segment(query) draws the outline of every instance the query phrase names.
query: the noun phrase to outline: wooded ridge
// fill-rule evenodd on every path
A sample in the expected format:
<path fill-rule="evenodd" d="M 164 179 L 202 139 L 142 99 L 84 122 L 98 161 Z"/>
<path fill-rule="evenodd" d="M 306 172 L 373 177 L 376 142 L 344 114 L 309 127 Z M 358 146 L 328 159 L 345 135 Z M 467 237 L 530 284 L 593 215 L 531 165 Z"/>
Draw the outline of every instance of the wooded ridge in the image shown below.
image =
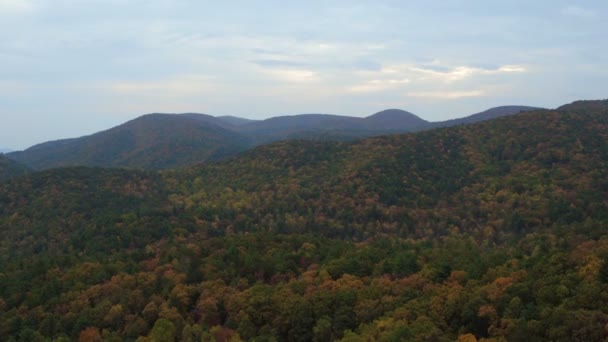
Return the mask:
<path fill-rule="evenodd" d="M 151 171 L 73 167 L 36 172 L 0 183 L 0 335 L 16 341 L 118 340 L 159 341 L 241 340 L 276 341 L 456 341 L 600 341 L 608 339 L 608 185 L 608 100 L 575 103 L 555 110 L 540 110 L 474 124 L 348 141 L 283 141 L 257 147 L 231 159 L 177 170 Z"/>

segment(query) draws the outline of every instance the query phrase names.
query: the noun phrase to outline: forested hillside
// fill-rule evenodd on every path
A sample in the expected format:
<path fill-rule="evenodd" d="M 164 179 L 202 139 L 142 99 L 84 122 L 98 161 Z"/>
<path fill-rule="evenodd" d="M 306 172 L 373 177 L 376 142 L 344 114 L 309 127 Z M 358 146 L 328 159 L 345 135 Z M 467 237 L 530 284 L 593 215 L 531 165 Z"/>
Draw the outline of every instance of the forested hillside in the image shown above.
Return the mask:
<path fill-rule="evenodd" d="M 288 141 L 260 147 L 230 161 L 159 173 L 81 168 L 49 170 L 0 184 L 0 335 L 16 341 L 56 340 L 227 341 L 249 340 L 264 341 L 403 341 L 602 341 L 608 339 L 608 177 L 608 102 L 594 101 L 556 110 L 532 112 L 476 124 L 346 142 Z"/>
<path fill-rule="evenodd" d="M 121 125 L 89 136 L 48 142 L 36 145 L 23 151 L 10 153 L 9 157 L 34 169 L 45 169 L 74 166 L 113 167 L 140 169 L 164 169 L 216 160 L 235 155 L 249 147 L 248 139 L 219 125 L 213 117 L 201 115 L 190 116 L 186 115 L 148 114 Z"/>
<path fill-rule="evenodd" d="M 6 154 L 9 158 L 37 170 L 74 166 L 104 167 L 157 170 L 191 166 L 199 163 L 223 160 L 260 145 L 283 140 L 345 141 L 394 133 L 402 133 L 487 120 L 498 116 L 511 115 L 536 108 L 520 106 L 507 106 L 495 108 L 461 119 L 430 123 L 409 112 L 393 109 L 380 112 L 365 118 L 322 114 L 305 114 L 275 117 L 264 120 L 252 120 L 227 116 L 214 117 L 210 115 L 193 113 L 175 114 L 147 114 L 116 127 L 84 137 L 45 142 L 21 151 Z"/>
<path fill-rule="evenodd" d="M 458 125 L 469 124 L 489 120 L 498 118 L 504 116 L 512 115 L 516 113 L 529 111 L 540 110 L 544 108 L 524 106 L 500 106 L 498 107 L 494 107 L 479 113 L 473 114 L 463 118 L 459 118 L 455 119 L 431 123 L 435 127 L 448 127 Z"/>
<path fill-rule="evenodd" d="M 10 159 L 5 157 L 4 155 L 0 154 L 0 181 L 2 181 L 18 176 L 22 175 L 28 172 L 28 168 Z"/>

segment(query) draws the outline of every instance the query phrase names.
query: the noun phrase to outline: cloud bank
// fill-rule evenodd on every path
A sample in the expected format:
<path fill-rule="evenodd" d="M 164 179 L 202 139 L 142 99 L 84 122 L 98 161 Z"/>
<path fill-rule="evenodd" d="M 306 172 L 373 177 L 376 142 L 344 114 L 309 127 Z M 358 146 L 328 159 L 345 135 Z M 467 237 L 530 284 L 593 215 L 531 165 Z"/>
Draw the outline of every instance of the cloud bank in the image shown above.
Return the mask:
<path fill-rule="evenodd" d="M 321 112 L 364 116 L 386 108 L 403 108 L 430 120 L 442 120 L 477 112 L 496 105 L 521 104 L 552 107 L 580 98 L 604 98 L 608 92 L 608 51 L 604 41 L 607 28 L 608 4 L 602 2 L 570 3 L 562 0 L 516 1 L 489 5 L 481 1 L 447 1 L 435 4 L 418 1 L 312 1 L 304 3 L 275 1 L 252 2 L 146 1 L 0 0 L 0 120 L 0 147 L 21 148 L 45 140 L 76 136 L 100 130 L 148 112 L 201 112 L 220 115 L 233 114 L 256 119 L 288 113 Z"/>

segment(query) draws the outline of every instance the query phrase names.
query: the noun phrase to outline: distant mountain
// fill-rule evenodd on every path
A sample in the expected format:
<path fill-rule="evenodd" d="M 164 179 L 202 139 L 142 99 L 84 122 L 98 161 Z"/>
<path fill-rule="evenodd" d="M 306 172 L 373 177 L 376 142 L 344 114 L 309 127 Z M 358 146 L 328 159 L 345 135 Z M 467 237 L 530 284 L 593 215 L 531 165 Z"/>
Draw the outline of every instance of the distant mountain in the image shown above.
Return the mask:
<path fill-rule="evenodd" d="M 346 140 L 393 133 L 400 133 L 418 131 L 433 128 L 472 123 L 515 114 L 525 111 L 540 109 L 536 107 L 522 106 L 503 106 L 489 109 L 483 112 L 474 114 L 463 118 L 439 122 L 429 122 L 409 112 L 397 109 L 384 110 L 364 118 L 323 114 L 305 114 L 275 117 L 242 125 L 236 129 L 249 136 L 251 140 L 258 144 L 287 139 L 338 140 Z"/>
<path fill-rule="evenodd" d="M 13 151 L 14 150 L 4 148 L 0 148 L 0 154 L 3 153 L 8 153 Z"/>
<path fill-rule="evenodd" d="M 291 130 L 324 129 L 330 130 L 339 129 L 345 129 L 360 128 L 364 127 L 360 123 L 362 119 L 354 117 L 325 114 L 300 114 L 298 115 L 289 115 L 270 118 L 265 120 L 252 122 L 243 126 L 242 131 L 251 132 L 265 132 L 271 130 L 278 130 L 285 131 Z"/>
<path fill-rule="evenodd" d="M 218 117 L 215 117 L 207 114 L 193 113 L 184 113 L 182 114 L 176 114 L 175 117 L 184 117 L 192 119 L 197 121 L 202 124 L 209 124 L 213 126 L 217 126 L 234 132 L 236 126 L 227 120 L 223 120 Z M 169 115 L 168 113 L 164 115 Z"/>
<path fill-rule="evenodd" d="M 522 106 L 499 106 L 466 117 L 438 122 L 431 124 L 435 127 L 447 127 L 457 125 L 467 124 L 479 122 L 493 119 L 504 116 L 513 115 L 523 112 L 530 111 L 538 110 L 543 109 L 538 107 Z"/>
<path fill-rule="evenodd" d="M 281 116 L 270 118 L 265 120 L 252 122 L 238 127 L 238 131 L 244 134 L 250 138 L 254 145 L 258 145 L 280 140 L 303 139 L 310 139 L 315 140 L 322 135 L 341 135 L 337 132 L 352 131 L 360 131 L 365 129 L 361 118 L 324 114 L 302 114 L 290 116 Z M 366 134 L 346 134 L 348 138 L 354 138 L 368 135 Z"/>
<path fill-rule="evenodd" d="M 2 181 L 14 177 L 18 176 L 23 175 L 29 172 L 28 168 L 0 154 L 0 181 Z"/>
<path fill-rule="evenodd" d="M 163 114 L 148 114 L 111 129 L 88 136 L 49 142 L 34 146 L 24 151 L 7 154 L 10 158 L 36 169 L 43 169 L 78 165 L 154 169 L 164 169 L 197 163 L 209 160 L 216 160 L 233 155 L 247 148 L 249 145 L 245 137 L 214 124 L 209 120 L 203 120 L 202 116 L 195 118 L 186 116 Z"/>
<path fill-rule="evenodd" d="M 411 113 L 401 110 L 391 109 L 377 113 L 365 118 L 325 114 L 305 114 L 286 116 L 279 116 L 238 126 L 237 130 L 250 137 L 254 144 L 259 144 L 288 139 L 323 140 L 346 140 L 398 132 L 406 132 L 418 130 L 426 126 L 428 122 Z"/>
<path fill-rule="evenodd" d="M 365 123 L 367 128 L 372 130 L 389 131 L 407 131 L 421 129 L 428 127 L 429 122 L 409 112 L 397 109 L 388 109 L 364 118 Z"/>
<path fill-rule="evenodd" d="M 157 113 L 145 115 L 114 128 L 85 137 L 46 142 L 23 151 L 7 154 L 10 158 L 36 169 L 44 169 L 69 166 L 96 166 L 153 169 L 167 169 L 227 158 L 256 146 L 280 140 L 342 141 L 387 134 L 411 132 L 440 127 L 471 123 L 513 114 L 536 108 L 523 106 L 505 106 L 495 108 L 460 119 L 438 122 L 429 122 L 409 112 L 397 109 L 387 109 L 364 118 L 324 114 L 307 114 L 280 116 L 262 120 L 252 120 L 231 116 L 215 117 L 207 114 L 187 113 L 174 115 Z"/>
<path fill-rule="evenodd" d="M 219 116 L 216 118 L 228 124 L 235 126 L 239 126 L 243 125 L 257 121 L 257 120 L 248 119 L 234 116 Z"/>
<path fill-rule="evenodd" d="M 281 116 L 272 118 L 243 125 L 241 130 L 246 132 L 276 130 L 301 130 L 305 129 L 334 130 L 365 130 L 372 131 L 411 130 L 420 127 L 424 127 L 428 122 L 411 113 L 402 110 L 392 109 L 388 109 L 364 118 L 324 114 L 304 114 L 289 116 Z"/>

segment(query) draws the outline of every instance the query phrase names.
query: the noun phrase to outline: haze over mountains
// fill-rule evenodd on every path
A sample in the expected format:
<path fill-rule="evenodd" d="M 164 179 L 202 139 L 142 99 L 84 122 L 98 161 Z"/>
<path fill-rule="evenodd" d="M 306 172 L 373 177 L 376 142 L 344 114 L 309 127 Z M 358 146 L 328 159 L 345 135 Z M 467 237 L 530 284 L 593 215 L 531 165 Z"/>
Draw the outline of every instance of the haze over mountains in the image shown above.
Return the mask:
<path fill-rule="evenodd" d="M 274 117 L 264 120 L 252 120 L 231 116 L 215 116 L 193 113 L 177 114 L 148 114 L 108 130 L 84 137 L 47 142 L 33 146 L 23 151 L 6 154 L 9 158 L 35 169 L 44 169 L 71 166 L 94 166 L 151 169 L 165 169 L 186 166 L 207 161 L 221 160 L 256 146 L 280 140 L 302 139 L 307 140 L 348 140 L 386 134 L 410 132 L 476 122 L 539 108 L 523 106 L 504 106 L 494 108 L 464 118 L 442 122 L 428 122 L 409 112 L 396 109 L 385 110 L 364 118 L 323 114 L 306 114 Z"/>

